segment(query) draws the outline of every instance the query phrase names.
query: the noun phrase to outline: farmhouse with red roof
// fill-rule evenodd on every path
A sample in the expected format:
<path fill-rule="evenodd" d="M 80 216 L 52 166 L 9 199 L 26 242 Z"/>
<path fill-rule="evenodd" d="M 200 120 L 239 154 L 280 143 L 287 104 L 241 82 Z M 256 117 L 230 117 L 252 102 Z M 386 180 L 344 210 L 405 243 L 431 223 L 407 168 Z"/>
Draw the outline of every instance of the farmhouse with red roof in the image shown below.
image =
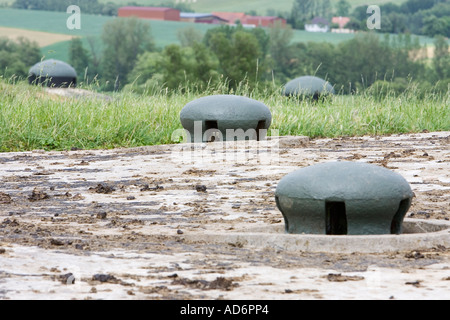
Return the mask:
<path fill-rule="evenodd" d="M 139 18 L 157 20 L 176 21 L 180 21 L 180 11 L 172 8 L 164 7 L 145 7 L 129 6 L 119 8 L 118 13 L 118 17 L 135 17 Z"/>

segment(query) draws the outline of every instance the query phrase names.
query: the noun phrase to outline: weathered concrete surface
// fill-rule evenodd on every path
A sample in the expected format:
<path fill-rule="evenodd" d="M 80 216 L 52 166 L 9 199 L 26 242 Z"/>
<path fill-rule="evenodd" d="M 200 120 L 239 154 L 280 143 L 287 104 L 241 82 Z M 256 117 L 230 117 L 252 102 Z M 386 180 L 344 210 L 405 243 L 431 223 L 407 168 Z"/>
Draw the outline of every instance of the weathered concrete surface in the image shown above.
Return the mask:
<path fill-rule="evenodd" d="M 0 154 L 0 299 L 298 299 L 450 299 L 450 248 L 439 244 L 374 253 L 356 253 L 301 251 L 266 245 L 236 241 L 205 241 L 204 234 L 236 234 L 249 234 L 257 229 L 283 229 L 283 219 L 275 204 L 274 193 L 278 182 L 284 175 L 299 168 L 318 163 L 339 160 L 367 162 L 387 167 L 404 176 L 416 194 L 406 218 L 447 221 L 449 217 L 450 164 L 449 131 L 419 134 L 313 140 L 308 143 L 302 138 L 291 137 L 260 142 L 248 141 L 230 145 L 224 150 L 213 144 L 159 146 L 131 149 L 59 152 L 33 152 Z"/>

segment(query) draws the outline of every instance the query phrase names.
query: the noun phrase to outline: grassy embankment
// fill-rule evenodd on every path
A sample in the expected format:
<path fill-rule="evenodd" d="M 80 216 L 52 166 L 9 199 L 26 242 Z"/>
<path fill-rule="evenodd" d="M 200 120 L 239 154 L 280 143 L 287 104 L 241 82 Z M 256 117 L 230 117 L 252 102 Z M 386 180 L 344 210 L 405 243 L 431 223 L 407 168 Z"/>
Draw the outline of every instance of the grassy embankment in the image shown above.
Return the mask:
<path fill-rule="evenodd" d="M 164 91 L 152 96 L 135 94 L 131 92 L 116 93 L 110 102 L 94 98 L 78 99 L 66 98 L 46 94 L 43 89 L 30 86 L 25 83 L 10 84 L 4 80 L 0 80 L 0 152 L 21 151 L 38 149 L 53 150 L 69 150 L 73 148 L 92 149 L 136 146 L 173 143 L 171 136 L 176 129 L 182 128 L 179 119 L 179 113 L 185 104 L 195 99 L 208 94 L 230 93 L 221 86 L 207 89 L 201 93 L 189 92 L 168 94 Z M 281 135 L 306 135 L 312 137 L 330 137 L 372 135 L 428 131 L 450 131 L 450 99 L 448 91 L 444 97 L 430 94 L 425 99 L 418 99 L 413 87 L 405 94 L 398 97 L 389 96 L 380 100 L 375 99 L 372 95 L 361 94 L 352 96 L 337 95 L 330 100 L 319 103 L 301 102 L 284 97 L 279 93 L 250 91 L 244 85 L 233 94 L 245 95 L 263 102 L 270 108 L 273 116 L 272 129 L 278 129 Z"/>

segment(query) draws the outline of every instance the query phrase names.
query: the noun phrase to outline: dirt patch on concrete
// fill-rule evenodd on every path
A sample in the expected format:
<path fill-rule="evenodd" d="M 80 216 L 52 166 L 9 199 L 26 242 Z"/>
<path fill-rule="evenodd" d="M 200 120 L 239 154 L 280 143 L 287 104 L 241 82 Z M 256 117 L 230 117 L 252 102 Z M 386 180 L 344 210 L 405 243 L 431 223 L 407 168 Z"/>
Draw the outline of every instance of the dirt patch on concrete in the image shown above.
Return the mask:
<path fill-rule="evenodd" d="M 256 227 L 283 225 L 284 221 L 275 204 L 274 194 L 278 181 L 286 174 L 302 167 L 328 161 L 361 161 L 383 166 L 403 175 L 416 193 L 408 217 L 433 220 L 448 220 L 450 197 L 450 131 L 406 135 L 306 140 L 301 137 L 275 138 L 264 143 L 253 142 L 229 144 L 225 150 L 216 144 L 155 146 L 130 149 L 48 152 L 0 153 L 0 299 L 90 299 L 410 299 L 449 299 L 450 249 L 443 246 L 377 254 L 340 254 L 332 252 L 313 253 L 247 245 L 238 241 L 224 244 L 188 240 L 188 235 L 210 232 L 245 232 Z"/>

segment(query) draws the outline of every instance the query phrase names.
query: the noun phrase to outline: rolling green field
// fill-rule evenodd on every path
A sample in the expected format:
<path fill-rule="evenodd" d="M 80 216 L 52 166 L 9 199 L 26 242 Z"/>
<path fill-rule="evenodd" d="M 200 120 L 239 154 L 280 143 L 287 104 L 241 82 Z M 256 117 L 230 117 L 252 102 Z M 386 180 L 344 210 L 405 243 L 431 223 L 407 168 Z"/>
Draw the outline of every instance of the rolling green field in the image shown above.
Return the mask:
<path fill-rule="evenodd" d="M 66 25 L 69 15 L 63 12 L 36 11 L 32 10 L 4 9 L 0 9 L 0 26 L 64 34 L 83 37 L 85 47 L 88 47 L 86 37 L 94 37 L 96 46 L 101 50 L 101 42 L 100 38 L 103 31 L 103 26 L 106 22 L 116 18 L 112 17 L 84 14 L 81 17 L 81 30 L 69 30 Z M 153 37 L 157 46 L 164 47 L 169 44 L 178 43 L 177 32 L 181 29 L 185 28 L 189 26 L 197 29 L 203 33 L 213 26 L 202 24 L 194 24 L 183 22 L 159 21 L 149 21 Z M 65 41 L 41 48 L 45 57 L 68 61 L 68 49 L 70 41 Z"/>
<path fill-rule="evenodd" d="M 0 79 L 0 152 L 21 151 L 38 149 L 53 150 L 68 150 L 72 148 L 91 149 L 138 146 L 175 143 L 171 138 L 175 130 L 182 128 L 179 118 L 180 111 L 189 102 L 202 96 L 214 94 L 229 94 L 225 84 L 198 92 L 188 91 L 169 94 L 164 90 L 151 96 L 137 94 L 125 91 L 113 94 L 113 101 L 90 98 L 78 99 L 49 95 L 41 88 L 22 83 L 12 84 Z M 280 135 L 306 135 L 313 138 L 322 137 L 355 136 L 418 132 L 425 130 L 434 131 L 450 131 L 450 95 L 438 96 L 431 93 L 423 99 L 418 98 L 414 88 L 410 88 L 406 93 L 398 97 L 389 95 L 378 101 L 370 95 L 360 94 L 351 96 L 337 95 L 328 100 L 318 103 L 287 98 L 282 95 L 280 90 L 251 91 L 243 84 L 234 94 L 246 96 L 265 103 L 271 110 L 273 119 L 271 129 L 278 129 Z"/>
<path fill-rule="evenodd" d="M 191 0 L 184 0 L 197 12 L 227 11 L 240 12 L 245 12 L 253 10 L 260 14 L 266 14 L 268 9 L 274 9 L 277 11 L 290 11 L 294 0 L 280 0 L 276 2 L 269 0 L 248 0 L 244 1 L 232 0 L 224 0 L 220 1 L 214 0 L 197 0 L 194 2 Z M 375 0 L 371 1 L 363 0 L 347 0 L 352 6 L 352 8 L 363 5 L 380 5 L 389 2 L 400 4 L 406 1 L 404 0 Z M 139 5 L 154 6 L 170 2 L 177 2 L 174 0 L 135 0 L 134 2 Z M 125 5 L 132 1 L 116 0 L 99 0 L 100 3 L 104 3 L 111 2 Z M 0 5 L 11 5 L 15 0 L 0 0 Z M 340 0 L 331 0 L 331 4 L 334 6 Z"/>
<path fill-rule="evenodd" d="M 83 14 L 81 17 L 81 30 L 69 30 L 66 24 L 67 20 L 70 15 L 64 12 L 43 11 L 31 10 L 8 9 L 2 8 L 0 11 L 0 26 L 9 27 L 48 32 L 67 34 L 77 36 L 100 35 L 105 23 L 113 18 L 112 17 L 102 16 Z"/>
<path fill-rule="evenodd" d="M 287 12 L 291 11 L 294 0 L 281 0 L 277 1 L 267 0 L 247 0 L 243 1 L 235 0 L 224 0 L 220 1 L 216 0 L 197 0 L 194 2 L 191 0 L 187 0 L 183 3 L 189 4 L 192 9 L 196 12 L 228 11 L 233 12 L 248 12 L 252 10 L 256 11 L 258 14 L 263 15 L 267 14 L 267 9 L 272 9 L 276 11 Z M 402 0 L 375 0 L 371 1 L 363 0 L 347 0 L 352 6 L 352 8 L 362 5 L 370 4 L 373 5 L 380 5 L 389 2 L 400 4 L 406 1 Z M 137 0 L 136 3 L 147 6 L 157 6 L 164 3 L 175 2 L 172 0 Z M 119 4 L 127 3 L 127 1 L 117 0 L 99 0 L 104 3 L 111 2 Z M 334 7 L 339 0 L 331 0 L 331 3 Z"/>
<path fill-rule="evenodd" d="M 87 48 L 86 36 L 94 37 L 96 47 L 101 49 L 101 42 L 100 37 L 103 30 L 103 25 L 108 21 L 116 18 L 112 17 L 84 14 L 81 16 L 81 30 L 69 30 L 66 25 L 68 14 L 63 12 L 56 12 L 10 9 L 0 9 L 0 26 L 47 32 L 80 36 L 84 38 L 84 44 Z M 206 24 L 196 24 L 184 22 L 158 21 L 149 21 L 153 37 L 158 47 L 163 47 L 173 43 L 179 43 L 177 36 L 179 30 L 189 27 L 193 27 L 204 34 L 207 30 L 217 26 Z M 314 33 L 298 30 L 294 30 L 293 42 L 307 42 L 311 41 L 320 42 L 328 42 L 336 44 L 343 41 L 351 39 L 355 35 L 349 34 Z M 67 61 L 69 41 L 58 43 L 42 48 L 43 55 L 47 58 L 52 58 Z M 427 44 L 432 44 L 433 39 L 420 36 L 419 38 L 422 45 Z"/>
<path fill-rule="evenodd" d="M 83 14 L 81 18 L 81 30 L 69 30 L 66 26 L 66 21 L 69 15 L 61 12 L 38 11 L 30 10 L 6 9 L 0 9 L 0 26 L 65 34 L 77 36 L 100 36 L 103 30 L 103 25 L 115 17 L 110 17 L 87 14 Z M 186 22 L 180 22 L 147 20 L 151 27 L 152 33 L 157 46 L 163 47 L 172 43 L 178 43 L 177 31 L 189 27 L 193 27 L 204 34 L 208 29 L 218 27 L 215 25 L 190 23 Z M 353 35 L 343 34 L 319 33 L 311 33 L 299 30 L 294 30 L 294 41 L 304 42 L 309 41 L 315 41 L 338 42 L 346 40 L 353 37 Z"/>

